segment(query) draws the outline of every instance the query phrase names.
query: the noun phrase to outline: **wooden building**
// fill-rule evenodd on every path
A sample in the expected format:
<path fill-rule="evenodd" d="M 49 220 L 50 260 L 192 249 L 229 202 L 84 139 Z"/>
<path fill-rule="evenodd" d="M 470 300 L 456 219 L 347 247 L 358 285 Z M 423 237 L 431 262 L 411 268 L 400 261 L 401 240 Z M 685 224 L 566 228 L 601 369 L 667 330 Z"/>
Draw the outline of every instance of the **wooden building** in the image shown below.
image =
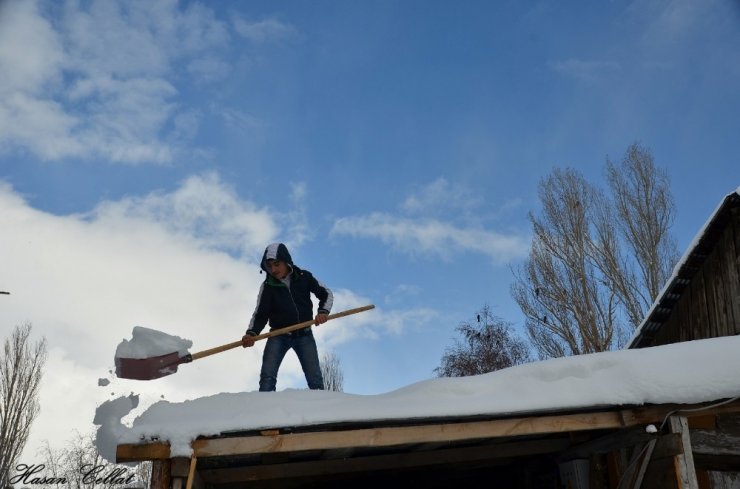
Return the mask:
<path fill-rule="evenodd" d="M 117 446 L 118 462 L 154 460 L 152 489 L 319 488 L 375 488 L 407 481 L 425 489 L 463 486 L 467 488 L 582 489 L 668 488 L 717 489 L 716 471 L 740 471 L 740 399 L 708 399 L 693 405 L 660 404 L 636 406 L 602 405 L 578 409 L 483 416 L 458 416 L 298 426 L 276 426 L 269 430 L 229 432 L 192 441 L 192 458 L 171 457 L 169 444 L 153 441 Z M 632 349 L 740 333 L 740 195 L 734 193 L 726 197 L 693 243 L 630 344 Z"/>
<path fill-rule="evenodd" d="M 740 334 L 740 194 L 734 192 L 725 197 L 687 251 L 641 326 L 637 330 L 630 344 L 629 348 L 639 348 L 699 339 Z"/>
<path fill-rule="evenodd" d="M 726 196 L 701 230 L 676 267 L 673 274 L 631 340 L 628 348 L 641 348 L 714 337 L 740 335 L 740 187 L 738 190 Z M 699 472 L 707 482 L 704 487 L 722 488 L 727 487 L 740 487 L 740 467 L 735 459 L 740 458 L 740 415 L 727 415 L 707 426 L 712 430 L 707 432 L 715 442 L 715 450 L 731 455 L 732 462 L 706 467 L 709 472 Z M 729 440 L 725 444 L 719 443 L 722 438 Z M 724 471 L 722 476 L 715 471 Z"/>

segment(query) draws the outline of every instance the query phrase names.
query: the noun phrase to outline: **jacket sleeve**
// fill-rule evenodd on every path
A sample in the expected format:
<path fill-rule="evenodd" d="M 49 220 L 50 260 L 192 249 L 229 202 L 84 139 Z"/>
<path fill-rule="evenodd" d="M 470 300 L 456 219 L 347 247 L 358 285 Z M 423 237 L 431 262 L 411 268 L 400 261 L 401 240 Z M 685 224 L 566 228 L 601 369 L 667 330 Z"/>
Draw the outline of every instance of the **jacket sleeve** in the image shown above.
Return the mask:
<path fill-rule="evenodd" d="M 318 313 L 324 313 L 329 314 L 333 305 L 333 294 L 331 290 L 320 282 L 312 274 L 310 277 L 310 290 L 319 300 L 318 309 Z"/>
<path fill-rule="evenodd" d="M 249 324 L 246 334 L 254 336 L 258 335 L 264 328 L 269 318 L 269 303 L 270 301 L 269 294 L 265 294 L 265 284 L 263 282 L 260 288 L 255 309 Z"/>

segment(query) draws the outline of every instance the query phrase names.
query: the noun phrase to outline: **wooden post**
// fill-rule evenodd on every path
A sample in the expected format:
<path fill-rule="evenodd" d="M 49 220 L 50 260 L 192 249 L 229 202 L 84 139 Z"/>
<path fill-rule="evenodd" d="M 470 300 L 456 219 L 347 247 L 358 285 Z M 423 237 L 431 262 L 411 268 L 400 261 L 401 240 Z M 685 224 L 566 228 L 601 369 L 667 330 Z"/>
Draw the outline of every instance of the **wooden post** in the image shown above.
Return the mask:
<path fill-rule="evenodd" d="M 177 457 L 172 459 L 172 489 L 204 489 L 205 485 L 199 474 L 196 470 L 197 458 L 193 455 L 191 458 L 183 457 Z"/>
<path fill-rule="evenodd" d="M 150 486 L 151 489 L 170 489 L 171 479 L 171 469 L 170 460 L 167 459 L 163 460 L 155 460 L 152 464 L 152 468 Z"/>
<path fill-rule="evenodd" d="M 186 485 L 186 489 L 192 489 L 195 476 L 195 470 L 197 462 L 197 458 L 194 456 L 190 459 L 190 464 L 189 471 Z"/>
<path fill-rule="evenodd" d="M 677 481 L 678 489 L 698 489 L 698 482 L 694 462 L 690 438 L 687 418 L 682 416 L 671 416 L 669 419 L 671 432 L 680 434 L 683 448 L 681 453 L 674 457 L 674 465 Z"/>

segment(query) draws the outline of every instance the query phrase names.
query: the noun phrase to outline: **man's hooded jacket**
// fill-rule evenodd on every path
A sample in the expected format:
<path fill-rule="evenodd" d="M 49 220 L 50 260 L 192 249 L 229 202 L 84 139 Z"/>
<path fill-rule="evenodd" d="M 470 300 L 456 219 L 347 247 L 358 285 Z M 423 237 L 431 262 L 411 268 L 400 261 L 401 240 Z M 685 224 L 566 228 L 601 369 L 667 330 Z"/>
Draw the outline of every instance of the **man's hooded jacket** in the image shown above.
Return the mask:
<path fill-rule="evenodd" d="M 261 286 L 257 301 L 257 305 L 246 334 L 258 335 L 269 321 L 271 329 L 278 329 L 314 319 L 313 312 L 313 304 L 310 296 L 311 292 L 319 299 L 318 312 L 329 314 L 333 303 L 333 295 L 331 291 L 317 280 L 309 271 L 300 268 L 293 264 L 292 258 L 286 246 L 282 243 L 273 243 L 266 248 L 261 261 L 261 268 L 265 271 L 267 276 Z M 285 280 L 276 279 L 268 270 L 266 262 L 271 259 L 281 261 L 287 264 L 289 268 L 289 273 Z M 296 334 L 306 334 L 310 331 L 310 327 L 293 332 Z"/>

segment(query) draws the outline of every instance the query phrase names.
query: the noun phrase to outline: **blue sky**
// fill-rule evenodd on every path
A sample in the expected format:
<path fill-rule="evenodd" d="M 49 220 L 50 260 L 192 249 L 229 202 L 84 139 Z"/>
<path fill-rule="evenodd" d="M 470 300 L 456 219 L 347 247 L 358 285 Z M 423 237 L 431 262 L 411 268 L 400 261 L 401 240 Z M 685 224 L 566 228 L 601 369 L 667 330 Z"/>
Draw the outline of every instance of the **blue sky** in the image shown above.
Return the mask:
<path fill-rule="evenodd" d="M 731 1 L 639 0 L 606 2 L 420 1 L 151 2 L 7 1 L 0 4 L 0 198 L 3 207 L 0 288 L 12 293 L 1 298 L 0 327 L 5 334 L 25 320 L 49 340 L 50 354 L 41 419 L 64 416 L 64 406 L 93 405 L 116 391 L 140 391 L 146 400 L 191 398 L 221 391 L 256 390 L 260 351 L 234 352 L 185 367 L 176 375 L 145 385 L 115 379 L 108 393 L 95 384 L 111 367 L 114 348 L 138 324 L 193 339 L 196 351 L 240 338 L 251 314 L 261 278 L 257 264 L 266 243 L 286 241 L 296 261 L 337 292 L 337 310 L 374 302 L 377 311 L 328 325 L 318 334 L 320 350 L 337 352 L 345 373 L 345 391 L 361 394 L 385 392 L 431 376 L 458 325 L 485 304 L 520 329 L 523 319 L 509 292 L 511 269 L 525 257 L 531 234 L 527 214 L 538 210 L 537 183 L 555 167 L 574 167 L 599 184 L 606 157 L 619 161 L 630 143 L 640 141 L 670 174 L 677 210 L 673 231 L 682 252 L 725 194 L 739 186 L 737 144 L 740 127 L 740 4 Z M 296 362 L 287 362 L 279 388 L 305 386 Z M 69 424 L 82 426 L 92 419 L 91 411 L 77 409 Z M 34 438 L 64 436 L 42 420 Z M 72 398 L 68 386 L 87 386 Z M 43 409 L 61 396 L 68 400 Z"/>

